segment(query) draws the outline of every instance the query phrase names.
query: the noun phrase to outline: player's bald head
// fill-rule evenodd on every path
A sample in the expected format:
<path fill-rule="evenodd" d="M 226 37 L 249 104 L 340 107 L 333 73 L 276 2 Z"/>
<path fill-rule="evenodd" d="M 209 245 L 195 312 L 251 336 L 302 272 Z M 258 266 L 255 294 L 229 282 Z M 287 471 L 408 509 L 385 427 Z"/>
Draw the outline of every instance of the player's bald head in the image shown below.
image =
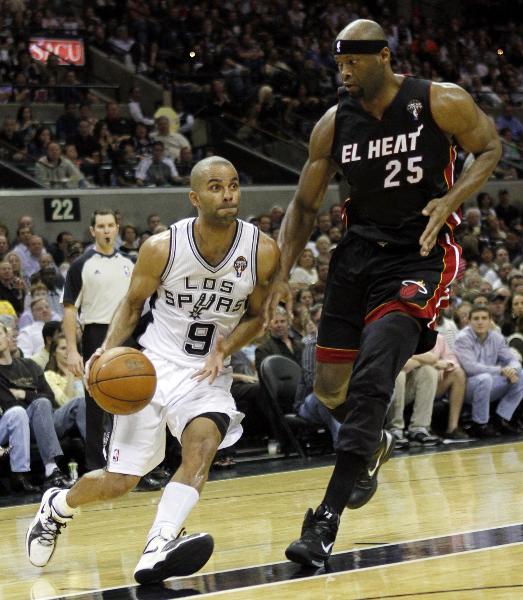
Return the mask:
<path fill-rule="evenodd" d="M 228 160 L 219 156 L 212 156 L 201 160 L 193 167 L 190 177 L 190 185 L 192 190 L 196 192 L 204 186 L 206 185 L 216 167 L 223 166 L 229 167 L 234 173 L 237 178 L 237 173 L 233 164 Z"/>
<path fill-rule="evenodd" d="M 382 27 L 375 21 L 364 19 L 359 19 L 352 22 L 348 25 L 337 35 L 337 39 L 348 40 L 382 40 L 387 39 L 386 35 Z"/>

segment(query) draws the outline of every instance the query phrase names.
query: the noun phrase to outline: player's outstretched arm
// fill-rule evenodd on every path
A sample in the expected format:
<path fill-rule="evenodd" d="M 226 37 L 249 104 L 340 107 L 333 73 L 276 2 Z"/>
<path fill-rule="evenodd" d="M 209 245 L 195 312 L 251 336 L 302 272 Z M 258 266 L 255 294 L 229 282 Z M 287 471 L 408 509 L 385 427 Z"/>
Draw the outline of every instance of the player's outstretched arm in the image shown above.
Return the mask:
<path fill-rule="evenodd" d="M 249 302 L 247 312 L 237 326 L 226 339 L 220 336 L 202 368 L 192 376 L 200 381 L 209 377 L 209 383 L 213 382 L 223 368 L 224 359 L 243 347 L 256 337 L 264 327 L 264 317 L 263 306 L 270 287 L 271 282 L 277 270 L 280 254 L 277 244 L 265 234 L 261 233 L 259 243 L 257 259 L 257 283 L 249 298 Z"/>
<path fill-rule="evenodd" d="M 145 301 L 156 291 L 161 282 L 161 275 L 167 263 L 169 252 L 170 232 L 166 231 L 148 238 L 141 247 L 135 267 L 132 274 L 129 290 L 118 306 L 112 318 L 103 348 L 107 349 L 121 345 L 133 332 L 141 315 Z"/>
<path fill-rule="evenodd" d="M 270 321 L 273 317 L 280 301 L 284 300 L 290 313 L 291 296 L 288 284 L 289 273 L 297 258 L 305 246 L 310 237 L 318 211 L 323 201 L 329 183 L 337 168 L 330 156 L 334 135 L 334 129 L 336 106 L 334 106 L 319 120 L 312 132 L 309 145 L 309 156 L 301 172 L 297 190 L 287 210 L 281 225 L 278 242 L 281 252 L 281 263 L 280 268 L 269 293 L 265 313 L 266 322 Z"/>
<path fill-rule="evenodd" d="M 457 85 L 447 83 L 439 84 L 433 83 L 431 91 L 431 106 L 433 117 L 440 128 L 455 139 L 460 146 L 474 155 L 475 160 L 468 170 L 463 172 L 455 184 L 443 198 L 430 200 L 422 213 L 430 217 L 427 226 L 420 239 L 421 255 L 426 256 L 434 245 L 438 234 L 447 219 L 469 197 L 479 190 L 494 170 L 501 156 L 501 144 L 494 125 L 484 112 L 477 106 L 471 96 Z"/>

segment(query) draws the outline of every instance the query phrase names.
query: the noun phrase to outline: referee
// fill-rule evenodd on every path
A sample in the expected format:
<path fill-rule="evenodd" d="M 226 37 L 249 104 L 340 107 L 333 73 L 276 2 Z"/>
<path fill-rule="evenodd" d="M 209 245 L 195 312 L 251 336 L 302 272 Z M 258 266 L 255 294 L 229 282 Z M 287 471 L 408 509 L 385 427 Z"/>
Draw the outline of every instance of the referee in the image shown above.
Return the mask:
<path fill-rule="evenodd" d="M 72 373 L 78 377 L 82 377 L 84 361 L 88 360 L 95 350 L 101 346 L 115 309 L 128 290 L 134 263 L 115 250 L 115 243 L 118 233 L 118 228 L 114 211 L 107 209 L 99 209 L 92 214 L 90 232 L 95 241 L 94 246 L 72 263 L 66 277 L 63 299 L 64 309 L 63 328 L 67 343 L 68 367 Z M 103 452 L 104 442 L 104 412 L 86 392 L 86 466 L 88 470 L 103 468 L 106 463 Z M 83 330 L 82 341 L 82 358 L 77 349 L 77 321 L 78 311 Z"/>

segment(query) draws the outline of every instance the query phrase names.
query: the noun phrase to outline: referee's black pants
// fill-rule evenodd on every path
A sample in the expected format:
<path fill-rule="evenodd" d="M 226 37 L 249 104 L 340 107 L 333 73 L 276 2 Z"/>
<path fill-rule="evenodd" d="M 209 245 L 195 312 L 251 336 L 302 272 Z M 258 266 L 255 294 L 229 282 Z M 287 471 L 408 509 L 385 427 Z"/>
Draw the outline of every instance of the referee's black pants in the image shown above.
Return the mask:
<path fill-rule="evenodd" d="M 104 468 L 107 462 L 104 453 L 104 435 L 105 431 L 110 431 L 111 427 L 111 415 L 102 410 L 86 390 L 86 453 L 85 457 L 87 470 L 93 470 Z M 84 328 L 82 339 L 82 355 L 85 362 L 89 359 L 96 349 L 100 347 L 104 340 L 109 326 L 105 324 L 87 324 Z"/>

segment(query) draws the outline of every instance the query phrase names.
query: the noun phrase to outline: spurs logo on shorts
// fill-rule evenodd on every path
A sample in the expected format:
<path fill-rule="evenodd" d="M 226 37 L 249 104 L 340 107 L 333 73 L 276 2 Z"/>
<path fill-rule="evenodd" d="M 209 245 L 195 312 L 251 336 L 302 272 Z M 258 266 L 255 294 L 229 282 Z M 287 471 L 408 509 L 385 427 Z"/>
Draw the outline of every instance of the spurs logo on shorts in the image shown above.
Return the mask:
<path fill-rule="evenodd" d="M 402 282 L 402 286 L 399 293 L 401 298 L 406 299 L 410 299 L 414 297 L 419 294 L 427 295 L 428 292 L 423 281 L 403 280 Z"/>

